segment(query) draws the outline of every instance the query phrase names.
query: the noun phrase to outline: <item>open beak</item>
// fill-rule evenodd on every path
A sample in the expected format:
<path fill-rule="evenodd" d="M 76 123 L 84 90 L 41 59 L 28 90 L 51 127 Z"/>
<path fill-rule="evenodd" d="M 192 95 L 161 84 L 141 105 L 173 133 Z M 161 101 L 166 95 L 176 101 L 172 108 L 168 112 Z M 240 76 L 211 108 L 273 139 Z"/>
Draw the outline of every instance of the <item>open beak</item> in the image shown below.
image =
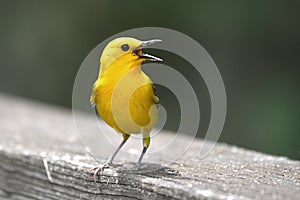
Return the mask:
<path fill-rule="evenodd" d="M 151 39 L 153 40 L 143 41 L 140 46 L 136 47 L 133 51 L 135 55 L 136 54 L 139 58 L 142 58 L 153 61 L 164 61 L 160 58 L 156 57 L 152 55 L 147 54 L 142 51 L 143 48 L 148 47 L 148 46 L 156 43 L 161 42 L 161 40 L 159 39 Z"/>

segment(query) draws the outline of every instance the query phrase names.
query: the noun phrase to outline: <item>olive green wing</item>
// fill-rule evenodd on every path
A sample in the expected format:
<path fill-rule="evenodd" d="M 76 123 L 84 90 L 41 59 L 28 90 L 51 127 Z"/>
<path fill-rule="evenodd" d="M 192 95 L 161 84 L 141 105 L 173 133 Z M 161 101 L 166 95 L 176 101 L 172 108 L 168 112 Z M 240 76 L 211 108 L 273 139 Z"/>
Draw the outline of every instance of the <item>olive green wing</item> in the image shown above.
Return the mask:
<path fill-rule="evenodd" d="M 90 98 L 90 102 L 92 107 L 95 108 L 95 99 L 96 87 L 96 83 L 93 84 L 92 92 Z"/>
<path fill-rule="evenodd" d="M 159 98 L 157 92 L 157 90 L 154 84 L 152 84 L 152 88 L 154 95 L 154 100 L 155 104 L 159 104 Z"/>

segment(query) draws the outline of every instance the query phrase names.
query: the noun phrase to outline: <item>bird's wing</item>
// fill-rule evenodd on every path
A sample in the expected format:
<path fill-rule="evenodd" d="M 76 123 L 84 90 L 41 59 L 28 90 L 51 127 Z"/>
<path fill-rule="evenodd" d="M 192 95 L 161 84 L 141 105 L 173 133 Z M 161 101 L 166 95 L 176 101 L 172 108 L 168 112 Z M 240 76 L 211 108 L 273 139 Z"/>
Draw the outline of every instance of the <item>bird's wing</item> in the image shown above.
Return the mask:
<path fill-rule="evenodd" d="M 159 98 L 157 92 L 157 90 L 154 84 L 152 84 L 152 87 L 154 95 L 154 100 L 155 104 L 158 104 L 159 102 Z"/>
<path fill-rule="evenodd" d="M 92 107 L 95 108 L 95 98 L 96 86 L 96 82 L 93 86 L 92 93 L 90 97 L 90 102 Z"/>

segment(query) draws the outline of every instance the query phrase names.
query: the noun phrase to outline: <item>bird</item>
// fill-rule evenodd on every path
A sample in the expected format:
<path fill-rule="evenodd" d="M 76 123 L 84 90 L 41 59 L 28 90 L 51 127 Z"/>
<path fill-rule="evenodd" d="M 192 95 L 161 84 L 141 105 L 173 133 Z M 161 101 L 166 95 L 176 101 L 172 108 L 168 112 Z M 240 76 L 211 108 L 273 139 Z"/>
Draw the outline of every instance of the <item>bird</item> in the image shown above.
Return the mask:
<path fill-rule="evenodd" d="M 158 107 L 159 99 L 157 95 L 156 89 L 152 81 L 143 71 L 141 67 L 144 62 L 149 61 L 162 61 L 162 59 L 155 56 L 144 53 L 142 49 L 162 41 L 159 39 L 154 39 L 142 41 L 132 37 L 120 37 L 110 41 L 104 48 L 100 57 L 100 67 L 98 77 L 93 85 L 90 100 L 97 114 L 101 117 L 103 121 L 111 127 L 118 133 L 122 135 L 122 141 L 109 159 L 105 164 L 92 168 L 94 171 L 94 181 L 100 172 L 107 168 L 113 166 L 113 161 L 120 150 L 132 134 L 142 134 L 142 140 L 143 148 L 139 158 L 136 164 L 137 169 L 141 164 L 142 160 L 150 144 L 150 133 L 157 121 L 158 115 Z"/>

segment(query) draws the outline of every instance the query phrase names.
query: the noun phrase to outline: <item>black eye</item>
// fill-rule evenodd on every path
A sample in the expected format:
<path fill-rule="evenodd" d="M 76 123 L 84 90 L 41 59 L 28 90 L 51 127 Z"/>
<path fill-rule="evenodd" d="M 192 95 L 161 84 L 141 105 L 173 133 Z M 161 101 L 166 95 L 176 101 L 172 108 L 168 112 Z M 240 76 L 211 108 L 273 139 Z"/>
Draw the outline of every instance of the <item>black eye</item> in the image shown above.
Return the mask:
<path fill-rule="evenodd" d="M 125 52 L 129 50 L 129 45 L 127 44 L 123 44 L 121 47 L 121 49 Z"/>

